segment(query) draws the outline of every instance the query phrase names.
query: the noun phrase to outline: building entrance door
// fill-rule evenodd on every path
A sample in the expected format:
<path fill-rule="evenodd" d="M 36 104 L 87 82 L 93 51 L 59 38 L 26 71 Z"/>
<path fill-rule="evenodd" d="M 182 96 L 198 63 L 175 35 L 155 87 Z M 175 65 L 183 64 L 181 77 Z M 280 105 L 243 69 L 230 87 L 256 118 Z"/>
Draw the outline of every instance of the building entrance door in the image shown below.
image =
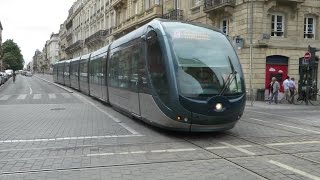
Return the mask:
<path fill-rule="evenodd" d="M 266 59 L 266 70 L 265 83 L 266 95 L 270 95 L 269 94 L 270 85 L 272 77 L 276 77 L 280 85 L 280 96 L 282 96 L 284 91 L 282 84 L 288 74 L 288 58 L 284 56 L 275 55 L 273 56 L 268 56 Z"/>

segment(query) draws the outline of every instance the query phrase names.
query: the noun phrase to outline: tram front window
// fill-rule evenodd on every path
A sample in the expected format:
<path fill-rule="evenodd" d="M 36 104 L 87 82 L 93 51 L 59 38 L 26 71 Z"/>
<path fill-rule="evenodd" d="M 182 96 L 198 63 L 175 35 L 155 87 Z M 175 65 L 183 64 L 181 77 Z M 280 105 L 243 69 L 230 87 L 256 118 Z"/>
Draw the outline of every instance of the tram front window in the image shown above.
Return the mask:
<path fill-rule="evenodd" d="M 200 97 L 210 97 L 220 94 L 227 84 L 228 79 L 235 75 L 235 76 L 224 92 L 223 95 L 231 95 L 243 93 L 243 80 L 241 67 L 238 59 L 232 46 L 226 37 L 220 33 L 207 28 L 195 26 L 190 24 L 184 24 L 177 22 L 163 22 L 165 30 L 175 56 L 176 73 L 176 77 L 180 93 L 184 96 L 193 98 Z"/>

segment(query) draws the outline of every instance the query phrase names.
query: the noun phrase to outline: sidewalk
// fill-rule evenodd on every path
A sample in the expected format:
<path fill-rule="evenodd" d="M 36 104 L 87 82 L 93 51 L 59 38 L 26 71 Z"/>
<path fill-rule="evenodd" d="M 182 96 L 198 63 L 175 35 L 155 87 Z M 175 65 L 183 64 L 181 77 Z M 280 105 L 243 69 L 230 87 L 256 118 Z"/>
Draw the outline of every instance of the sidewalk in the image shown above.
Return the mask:
<path fill-rule="evenodd" d="M 286 104 L 273 104 L 275 103 L 270 104 L 266 101 L 253 101 L 253 106 L 251 106 L 251 102 L 252 101 L 248 100 L 246 102 L 246 108 L 252 108 L 269 109 L 285 109 L 289 110 L 302 109 L 316 109 L 320 110 L 320 106 L 316 106 L 310 105 L 312 104 L 307 105 L 304 103 L 300 104 L 302 105 Z"/>
<path fill-rule="evenodd" d="M 48 74 L 34 74 L 34 76 L 48 82 L 49 83 L 54 84 L 54 85 L 59 87 L 70 93 L 73 93 L 73 90 L 71 88 L 58 84 L 53 82 L 53 76 Z"/>

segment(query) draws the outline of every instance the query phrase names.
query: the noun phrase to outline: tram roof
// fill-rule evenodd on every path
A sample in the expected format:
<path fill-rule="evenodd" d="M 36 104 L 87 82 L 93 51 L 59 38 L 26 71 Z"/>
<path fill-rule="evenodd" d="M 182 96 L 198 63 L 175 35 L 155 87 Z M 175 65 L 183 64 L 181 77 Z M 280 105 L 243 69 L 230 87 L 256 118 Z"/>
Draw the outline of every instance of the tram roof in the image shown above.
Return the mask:
<path fill-rule="evenodd" d="M 92 52 L 91 57 L 94 57 L 104 53 L 108 51 L 109 47 L 109 45 L 108 45 L 106 46 L 105 46 L 100 49 L 96 51 Z"/>
<path fill-rule="evenodd" d="M 185 21 L 174 20 L 155 18 L 157 19 L 154 19 L 148 23 L 129 33 L 123 36 L 111 43 L 110 48 L 112 49 L 138 38 L 140 38 L 145 33 L 148 26 L 151 25 L 151 26 L 154 25 L 158 24 L 159 26 L 163 26 L 159 23 L 164 22 L 179 22 L 184 24 L 188 24 L 205 28 L 213 30 L 218 32 L 223 33 L 221 30 L 215 27 L 208 25 L 200 23 Z"/>

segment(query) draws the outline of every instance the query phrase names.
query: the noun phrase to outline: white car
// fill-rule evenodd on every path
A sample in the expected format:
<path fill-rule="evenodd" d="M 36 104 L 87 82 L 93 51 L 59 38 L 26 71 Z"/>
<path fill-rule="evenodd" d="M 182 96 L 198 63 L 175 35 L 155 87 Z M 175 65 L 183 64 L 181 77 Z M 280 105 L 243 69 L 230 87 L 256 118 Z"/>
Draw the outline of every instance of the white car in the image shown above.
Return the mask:
<path fill-rule="evenodd" d="M 27 71 L 25 75 L 26 76 L 32 76 L 32 73 L 29 71 Z"/>

